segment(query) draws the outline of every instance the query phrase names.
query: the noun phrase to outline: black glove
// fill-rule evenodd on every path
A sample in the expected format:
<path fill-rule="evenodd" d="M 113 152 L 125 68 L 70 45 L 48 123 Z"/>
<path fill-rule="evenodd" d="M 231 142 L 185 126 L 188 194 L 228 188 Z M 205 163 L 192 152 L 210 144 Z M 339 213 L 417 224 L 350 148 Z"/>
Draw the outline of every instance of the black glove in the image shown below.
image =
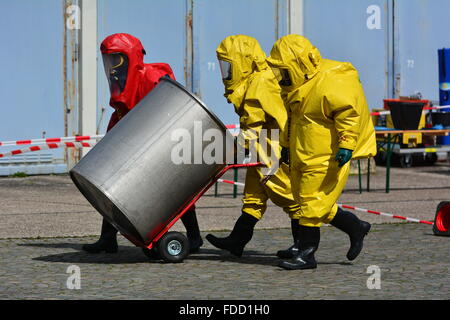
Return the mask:
<path fill-rule="evenodd" d="M 290 153 L 288 148 L 282 146 L 281 153 L 280 163 L 284 163 L 288 165 L 290 164 Z"/>
<path fill-rule="evenodd" d="M 160 77 L 159 80 L 159 81 L 164 78 L 167 79 L 171 80 L 170 76 L 167 74 L 165 75 Z"/>

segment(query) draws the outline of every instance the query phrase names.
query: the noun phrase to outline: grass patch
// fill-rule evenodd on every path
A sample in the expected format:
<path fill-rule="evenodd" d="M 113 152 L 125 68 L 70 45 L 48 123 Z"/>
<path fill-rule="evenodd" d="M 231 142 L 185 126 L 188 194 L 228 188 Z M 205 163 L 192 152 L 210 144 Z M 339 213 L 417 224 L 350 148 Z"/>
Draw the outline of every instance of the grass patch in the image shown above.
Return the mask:
<path fill-rule="evenodd" d="M 29 177 L 27 176 L 29 175 L 24 172 L 17 172 L 13 174 L 8 177 L 16 178 L 20 178 Z"/>

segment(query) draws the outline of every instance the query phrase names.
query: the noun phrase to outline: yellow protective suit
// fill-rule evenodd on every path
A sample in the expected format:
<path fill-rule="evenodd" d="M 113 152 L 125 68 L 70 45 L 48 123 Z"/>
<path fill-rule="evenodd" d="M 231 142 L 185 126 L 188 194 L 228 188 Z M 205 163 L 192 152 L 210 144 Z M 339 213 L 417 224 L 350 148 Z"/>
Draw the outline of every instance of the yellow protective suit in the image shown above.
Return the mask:
<path fill-rule="evenodd" d="M 290 85 L 282 88 L 286 105 L 291 114 L 289 139 L 292 190 L 295 199 L 301 206 L 300 225 L 312 227 L 317 227 L 332 221 L 337 211 L 336 203 L 344 188 L 348 177 L 350 162 L 339 168 L 338 163 L 334 158 L 340 148 L 353 150 L 353 159 L 372 157 L 376 155 L 375 132 L 362 86 L 356 69 L 349 63 L 322 59 L 318 50 L 304 37 L 297 35 L 289 35 L 279 39 L 274 45 L 267 61 L 271 67 L 287 70 L 290 78 Z"/>
<path fill-rule="evenodd" d="M 258 159 L 268 165 L 272 165 L 270 158 L 262 144 L 270 145 L 275 152 L 277 161 L 280 155 L 280 147 L 278 139 L 273 139 L 270 130 L 275 129 L 282 132 L 286 125 L 287 119 L 287 112 L 280 94 L 280 88 L 271 70 L 265 61 L 266 56 L 256 39 L 243 35 L 236 35 L 225 38 L 216 49 L 218 60 L 231 62 L 232 76 L 230 80 L 223 80 L 225 87 L 225 96 L 229 103 L 233 104 L 236 112 L 240 118 L 240 133 L 246 141 L 251 141 L 246 146 L 254 145 L 258 155 Z M 267 207 L 267 203 L 269 199 L 276 205 L 282 208 L 293 219 L 298 219 L 299 206 L 294 200 L 291 191 L 288 166 L 283 163 L 265 185 L 260 181 L 263 177 L 262 168 L 248 168 L 246 175 L 242 211 L 253 216 L 257 219 L 261 219 Z M 267 129 L 267 135 L 259 140 L 262 129 Z"/>

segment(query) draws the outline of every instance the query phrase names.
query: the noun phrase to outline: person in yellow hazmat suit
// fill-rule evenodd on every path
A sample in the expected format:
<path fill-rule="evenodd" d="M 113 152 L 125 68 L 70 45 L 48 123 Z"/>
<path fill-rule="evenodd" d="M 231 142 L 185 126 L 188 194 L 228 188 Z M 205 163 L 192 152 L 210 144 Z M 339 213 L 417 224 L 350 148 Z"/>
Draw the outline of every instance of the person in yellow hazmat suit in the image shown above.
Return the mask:
<path fill-rule="evenodd" d="M 244 35 L 233 35 L 226 38 L 221 42 L 216 51 L 221 69 L 223 82 L 225 87 L 225 96 L 228 102 L 233 104 L 236 112 L 240 118 L 240 135 L 237 142 L 242 142 L 243 146 L 257 153 L 258 159 L 266 165 L 265 167 L 251 167 L 247 169 L 244 190 L 242 213 L 237 220 L 231 233 L 226 238 L 219 238 L 211 234 L 206 235 L 206 239 L 214 246 L 228 251 L 236 256 L 241 257 L 246 244 L 251 240 L 256 223 L 262 218 L 266 210 L 269 198 L 275 205 L 282 207 L 291 219 L 292 233 L 296 238 L 298 231 L 298 214 L 300 207 L 294 200 L 291 191 L 288 165 L 283 163 L 279 167 L 273 175 L 268 174 L 266 180 L 264 170 L 273 164 L 275 158 L 278 167 L 281 149 L 278 137 L 283 135 L 281 131 L 285 128 L 287 121 L 287 111 L 280 95 L 281 90 L 271 69 L 266 62 L 266 55 L 255 38 Z M 277 256 L 288 259 L 294 256 L 297 250 L 296 242 L 294 237 L 294 245 L 287 249 L 278 251 Z M 269 157 L 269 152 L 274 152 L 276 157 Z"/>
<path fill-rule="evenodd" d="M 285 269 L 309 269 L 318 267 L 313 253 L 318 249 L 320 238 L 320 226 L 324 223 L 330 224 L 350 235 L 350 248 L 346 255 L 349 260 L 354 260 L 362 250 L 364 238 L 370 230 L 371 225 L 350 212 L 341 210 L 336 203 L 344 188 L 349 174 L 350 160 L 376 156 L 376 144 L 374 127 L 357 70 L 349 63 L 323 59 L 318 49 L 306 38 L 299 35 L 291 34 L 281 38 L 275 43 L 267 60 L 278 80 L 283 92 L 282 96 L 290 113 L 289 122 L 289 140 L 290 174 L 294 198 L 301 206 L 299 220 L 299 248 L 296 256 L 290 260 L 281 261 L 279 266 Z"/>

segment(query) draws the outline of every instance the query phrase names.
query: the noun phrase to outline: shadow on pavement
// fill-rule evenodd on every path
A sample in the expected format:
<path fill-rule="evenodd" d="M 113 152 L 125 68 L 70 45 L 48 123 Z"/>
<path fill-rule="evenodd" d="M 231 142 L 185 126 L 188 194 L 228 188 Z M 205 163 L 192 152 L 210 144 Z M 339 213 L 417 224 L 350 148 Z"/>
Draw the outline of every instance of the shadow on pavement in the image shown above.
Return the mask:
<path fill-rule="evenodd" d="M 141 249 L 136 247 L 123 246 L 119 246 L 119 252 L 116 254 L 101 253 L 97 254 L 92 254 L 81 251 L 81 244 L 71 243 L 30 243 L 28 244 L 18 244 L 18 246 L 25 246 L 49 248 L 73 249 L 78 251 L 72 252 L 68 252 L 49 255 L 32 258 L 36 261 L 63 263 L 84 264 L 136 264 L 134 263 L 164 264 L 163 260 L 157 259 L 152 260 L 145 256 Z M 225 251 L 217 249 L 201 249 L 198 253 L 189 255 L 185 260 L 204 261 L 218 261 L 245 264 L 271 266 L 277 266 L 280 260 L 275 254 L 269 254 L 251 250 L 245 251 L 243 256 L 239 258 Z M 346 265 L 352 263 L 344 262 L 322 262 L 318 261 L 318 264 L 337 264 Z"/>
<path fill-rule="evenodd" d="M 81 250 L 82 244 L 62 243 L 49 244 L 47 243 L 33 243 L 31 244 L 20 244 L 20 246 L 29 246 L 51 248 L 65 248 L 78 250 L 74 252 L 68 252 L 43 256 L 32 258 L 37 261 L 52 262 L 76 263 L 101 264 L 122 264 L 145 263 L 145 262 L 154 263 L 159 261 L 150 261 L 138 247 L 119 246 L 119 252 L 115 254 L 103 253 L 94 254 L 85 252 Z"/>
<path fill-rule="evenodd" d="M 32 259 L 37 261 L 52 262 L 78 263 L 101 264 L 127 264 L 138 263 L 153 262 L 148 259 L 139 249 L 132 250 L 120 250 L 117 254 L 103 253 L 93 254 L 82 251 L 61 253 L 55 254 L 34 258 Z"/>
<path fill-rule="evenodd" d="M 225 251 L 217 249 L 202 249 L 199 253 L 190 255 L 187 259 L 191 260 L 206 261 L 214 261 L 231 262 L 236 263 L 257 265 L 274 266 L 278 266 L 278 264 L 282 259 L 278 258 L 275 254 L 269 254 L 251 250 L 244 251 L 244 255 L 240 258 L 233 255 Z M 353 265 L 351 262 L 324 262 L 318 261 L 318 265 L 325 264 Z"/>

